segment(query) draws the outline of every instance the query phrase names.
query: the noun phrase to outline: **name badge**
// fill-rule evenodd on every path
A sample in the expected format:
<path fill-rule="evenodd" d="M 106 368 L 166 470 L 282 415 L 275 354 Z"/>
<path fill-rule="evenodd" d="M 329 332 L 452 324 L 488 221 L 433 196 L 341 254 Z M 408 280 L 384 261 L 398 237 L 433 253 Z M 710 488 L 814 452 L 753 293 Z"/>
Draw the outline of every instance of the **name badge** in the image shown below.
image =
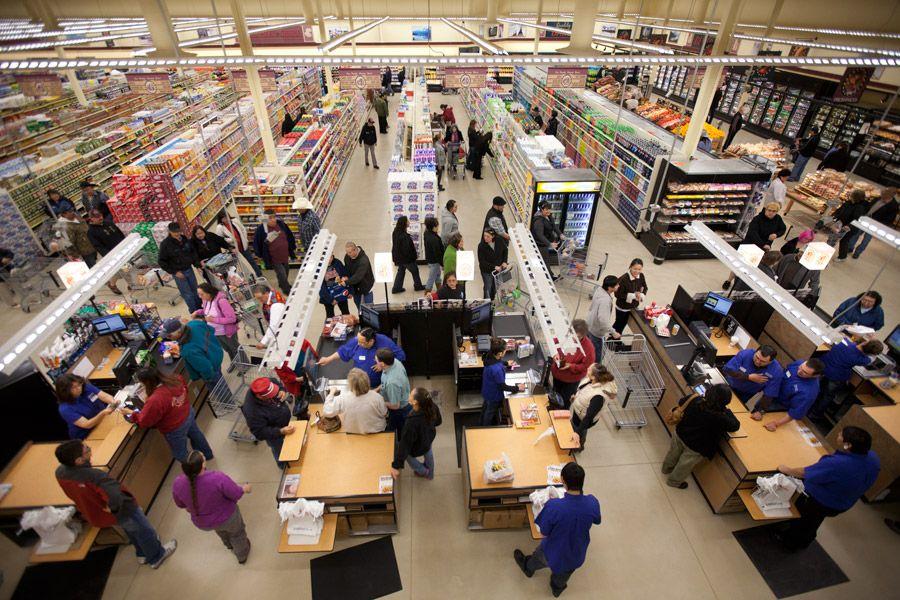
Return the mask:
<path fill-rule="evenodd" d="M 790 371 L 785 371 L 785 376 L 786 378 L 790 378 L 792 375 Z"/>
<path fill-rule="evenodd" d="M 747 369 L 745 367 L 741 366 L 739 369 L 741 372 L 746 373 Z"/>
<path fill-rule="evenodd" d="M 360 355 L 359 358 L 360 361 L 364 361 L 366 360 L 366 356 L 364 355 Z"/>

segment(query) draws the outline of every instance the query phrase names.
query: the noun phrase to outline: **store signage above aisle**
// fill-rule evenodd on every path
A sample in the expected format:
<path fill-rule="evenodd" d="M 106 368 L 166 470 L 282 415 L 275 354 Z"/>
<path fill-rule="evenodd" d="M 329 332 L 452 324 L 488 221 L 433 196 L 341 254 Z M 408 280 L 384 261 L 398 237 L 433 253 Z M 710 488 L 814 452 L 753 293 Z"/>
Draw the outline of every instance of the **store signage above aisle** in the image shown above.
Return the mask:
<path fill-rule="evenodd" d="M 274 70 L 266 69 L 258 70 L 262 92 L 274 92 L 278 91 L 277 78 L 277 74 Z M 235 86 L 236 91 L 245 93 L 250 91 L 249 81 L 245 70 L 240 69 L 231 71 Z"/>
<path fill-rule="evenodd" d="M 445 69 L 444 87 L 452 89 L 465 88 L 470 88 L 474 89 L 486 87 L 486 67 L 449 67 Z"/>
<path fill-rule="evenodd" d="M 838 343 L 844 338 L 841 333 L 833 329 L 817 315 L 756 267 L 748 264 L 744 258 L 715 232 L 703 223 L 695 221 L 686 226 L 684 229 L 737 276 L 748 285 L 764 300 L 787 320 L 805 337 L 816 345 Z"/>
<path fill-rule="evenodd" d="M 164 93 L 170 93 L 172 89 L 168 73 L 126 73 L 126 80 L 132 93 L 150 95 Z"/>
<path fill-rule="evenodd" d="M 523 282 L 525 290 L 529 296 L 533 311 L 533 317 L 537 322 L 543 336 L 544 348 L 547 356 L 552 357 L 581 351 L 581 346 L 572 328 L 568 313 L 560 298 L 542 257 L 530 232 L 523 223 L 517 223 L 510 230 L 510 251 L 515 257 L 520 276 L 520 287 Z"/>
<path fill-rule="evenodd" d="M 285 303 L 285 312 L 275 331 L 275 339 L 269 344 L 261 365 L 271 369 L 281 367 L 286 361 L 290 368 L 295 368 L 298 360 L 303 354 L 305 336 L 313 313 L 319 303 L 319 291 L 322 285 L 331 255 L 336 243 L 336 235 L 322 228 L 313 239 L 304 255 L 303 261 Z"/>
<path fill-rule="evenodd" d="M 381 89 L 381 78 L 382 76 L 380 68 L 341 68 L 338 75 L 339 81 L 342 90 L 356 90 Z"/>
<path fill-rule="evenodd" d="M 78 285 L 68 288 L 25 326 L 7 339 L 0 349 L 0 372 L 9 375 L 20 365 L 42 349 L 47 340 L 54 336 L 69 318 L 73 315 L 133 257 L 143 248 L 148 239 L 137 233 L 131 233 L 91 268 L 86 279 L 80 280 Z"/>
<path fill-rule="evenodd" d="M 548 67 L 547 71 L 546 84 L 547 88 L 576 88 L 580 89 L 585 87 L 587 78 L 587 67 Z"/>
<path fill-rule="evenodd" d="M 875 69 L 871 68 L 849 67 L 845 71 L 841 79 L 833 96 L 833 101 L 840 103 L 855 103 L 859 101 L 869 82 L 874 73 Z"/>
<path fill-rule="evenodd" d="M 63 94 L 62 82 L 59 76 L 54 73 L 45 72 L 41 73 L 24 74 L 16 76 L 16 82 L 19 87 L 19 92 L 26 96 L 36 97 L 59 96 Z"/>

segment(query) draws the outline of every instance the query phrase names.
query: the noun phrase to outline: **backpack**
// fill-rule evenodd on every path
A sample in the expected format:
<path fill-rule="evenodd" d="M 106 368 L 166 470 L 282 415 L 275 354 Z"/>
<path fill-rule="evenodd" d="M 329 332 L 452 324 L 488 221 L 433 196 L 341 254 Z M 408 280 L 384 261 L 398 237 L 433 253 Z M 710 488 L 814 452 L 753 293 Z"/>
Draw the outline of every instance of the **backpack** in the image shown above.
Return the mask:
<path fill-rule="evenodd" d="M 694 393 L 689 396 L 681 403 L 671 409 L 671 410 L 664 418 L 665 423 L 670 426 L 677 426 L 683 418 L 685 412 L 693 400 L 699 397 L 699 394 Z"/>

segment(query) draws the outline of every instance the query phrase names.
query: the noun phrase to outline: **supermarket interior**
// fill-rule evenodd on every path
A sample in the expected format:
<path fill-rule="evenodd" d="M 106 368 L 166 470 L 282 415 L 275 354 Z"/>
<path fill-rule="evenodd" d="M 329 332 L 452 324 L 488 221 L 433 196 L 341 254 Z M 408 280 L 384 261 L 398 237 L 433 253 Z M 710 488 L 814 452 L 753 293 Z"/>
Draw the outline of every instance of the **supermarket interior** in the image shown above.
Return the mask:
<path fill-rule="evenodd" d="M 0 598 L 98 599 L 275 597 L 287 592 L 315 600 L 380 598 L 891 598 L 900 587 L 895 555 L 900 543 L 900 241 L 900 0 L 572 0 L 370 1 L 182 0 L 25 0 L 0 6 L 0 405 Z"/>

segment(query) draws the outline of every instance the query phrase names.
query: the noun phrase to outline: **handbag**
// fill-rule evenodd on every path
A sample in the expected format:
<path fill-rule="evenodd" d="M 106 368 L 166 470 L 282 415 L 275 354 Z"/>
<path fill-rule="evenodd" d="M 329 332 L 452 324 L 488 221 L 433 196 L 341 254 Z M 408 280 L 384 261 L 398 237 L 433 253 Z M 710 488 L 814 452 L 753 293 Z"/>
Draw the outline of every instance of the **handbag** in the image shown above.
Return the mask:
<path fill-rule="evenodd" d="M 683 418 L 684 414 L 686 410 L 693 400 L 700 396 L 695 393 L 687 397 L 685 401 L 679 405 L 672 408 L 670 412 L 664 418 L 665 423 L 670 426 L 675 426 L 679 424 Z"/>
<path fill-rule="evenodd" d="M 339 417 L 325 417 L 321 416 L 320 412 L 316 410 L 317 428 L 325 433 L 330 433 L 339 430 L 341 426 L 341 421 Z"/>

